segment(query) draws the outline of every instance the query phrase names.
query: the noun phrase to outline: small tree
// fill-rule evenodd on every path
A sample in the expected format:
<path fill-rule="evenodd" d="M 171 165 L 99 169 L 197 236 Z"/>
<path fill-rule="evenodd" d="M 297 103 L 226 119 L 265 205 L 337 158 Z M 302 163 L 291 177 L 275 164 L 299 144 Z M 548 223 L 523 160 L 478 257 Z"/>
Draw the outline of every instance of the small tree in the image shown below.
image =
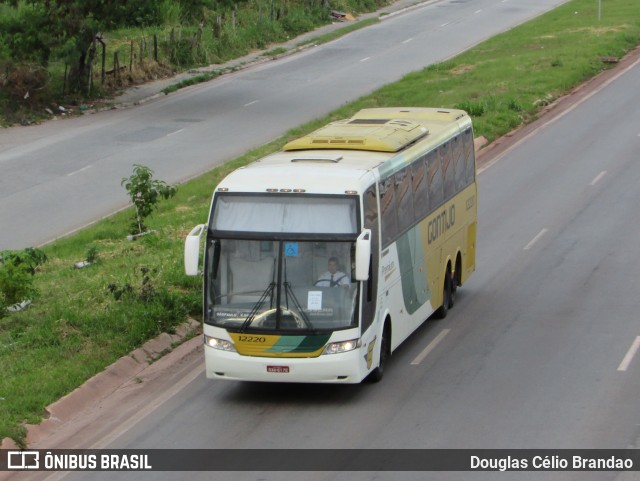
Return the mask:
<path fill-rule="evenodd" d="M 153 179 L 153 171 L 149 168 L 135 163 L 133 173 L 130 177 L 122 179 L 121 185 L 125 187 L 135 208 L 135 216 L 131 226 L 131 234 L 141 234 L 145 232 L 147 228 L 144 222 L 146 218 L 150 216 L 157 207 L 157 203 L 162 199 L 167 199 L 173 197 L 177 191 L 177 187 L 169 185 L 163 181 Z"/>

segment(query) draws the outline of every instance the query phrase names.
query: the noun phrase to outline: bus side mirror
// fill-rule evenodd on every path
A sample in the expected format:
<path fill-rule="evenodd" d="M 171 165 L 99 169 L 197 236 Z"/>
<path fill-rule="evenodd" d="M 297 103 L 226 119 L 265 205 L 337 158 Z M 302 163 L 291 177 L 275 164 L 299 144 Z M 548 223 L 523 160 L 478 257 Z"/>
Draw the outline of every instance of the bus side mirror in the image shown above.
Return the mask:
<path fill-rule="evenodd" d="M 356 241 L 356 251 L 355 255 L 356 259 L 355 272 L 355 278 L 359 281 L 364 281 L 368 280 L 371 255 L 371 229 L 363 229 L 362 233 L 358 237 Z"/>
<path fill-rule="evenodd" d="M 202 224 L 195 227 L 188 235 L 185 241 L 184 262 L 186 275 L 192 276 L 196 276 L 198 273 L 200 249 L 200 240 L 204 231 L 205 233 L 206 224 Z"/>

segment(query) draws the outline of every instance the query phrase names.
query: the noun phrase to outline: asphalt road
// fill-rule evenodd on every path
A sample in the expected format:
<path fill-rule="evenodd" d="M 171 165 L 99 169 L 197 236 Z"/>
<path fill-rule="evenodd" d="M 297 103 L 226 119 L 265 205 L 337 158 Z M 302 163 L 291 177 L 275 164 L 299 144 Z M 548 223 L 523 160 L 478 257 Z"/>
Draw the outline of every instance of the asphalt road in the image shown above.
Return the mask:
<path fill-rule="evenodd" d="M 279 136 L 289 129 L 321 116 L 340 106 L 408 73 L 449 57 L 517 24 L 561 4 L 563 0 L 445 0 L 434 2 L 356 32 L 336 41 L 310 49 L 300 54 L 224 76 L 212 82 L 183 90 L 132 109 L 113 111 L 25 128 L 0 129 L 0 250 L 42 245 L 126 206 L 129 200 L 119 182 L 129 176 L 135 163 L 152 167 L 157 178 L 172 183 L 186 180 Z"/>
<path fill-rule="evenodd" d="M 456 305 L 444 321 L 429 320 L 393 354 L 382 383 L 351 386 L 307 386 L 206 381 L 199 351 L 177 363 L 143 389 L 148 400 L 138 399 L 138 405 L 121 402 L 119 412 L 101 413 L 101 418 L 113 424 L 83 431 L 84 447 L 205 449 L 210 448 L 338 449 L 355 448 L 568 448 L 640 448 L 640 356 L 633 350 L 640 332 L 636 275 L 640 270 L 640 227 L 636 208 L 640 203 L 640 113 L 634 102 L 640 80 L 640 63 L 636 62 L 628 71 L 567 112 L 534 132 L 485 166 L 479 176 L 479 218 L 477 272 L 460 291 Z M 637 480 L 637 472 L 505 473 L 331 472 L 329 465 L 324 472 L 77 473 L 66 476 L 61 472 L 48 479 L 171 480 L 478 480 Z M 432 348 L 426 357 L 420 356 L 428 346 Z"/>

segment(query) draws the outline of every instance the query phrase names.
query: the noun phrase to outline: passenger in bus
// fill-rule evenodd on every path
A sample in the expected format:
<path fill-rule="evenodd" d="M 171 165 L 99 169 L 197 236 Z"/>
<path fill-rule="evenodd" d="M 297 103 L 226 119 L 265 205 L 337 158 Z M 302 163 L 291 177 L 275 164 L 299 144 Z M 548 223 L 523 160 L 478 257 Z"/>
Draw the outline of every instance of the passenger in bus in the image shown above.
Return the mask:
<path fill-rule="evenodd" d="M 348 275 L 338 270 L 339 261 L 337 257 L 330 257 L 328 260 L 328 270 L 320 276 L 314 285 L 321 287 L 339 287 L 337 286 L 349 289 L 351 281 Z"/>

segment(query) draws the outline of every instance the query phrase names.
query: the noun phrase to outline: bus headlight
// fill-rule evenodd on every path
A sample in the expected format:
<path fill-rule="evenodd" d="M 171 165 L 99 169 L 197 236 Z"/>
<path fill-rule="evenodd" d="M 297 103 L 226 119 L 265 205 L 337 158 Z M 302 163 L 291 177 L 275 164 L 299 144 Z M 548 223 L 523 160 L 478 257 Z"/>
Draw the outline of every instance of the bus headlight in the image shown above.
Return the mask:
<path fill-rule="evenodd" d="M 237 352 L 232 342 L 225 340 L 207 336 L 208 335 L 204 335 L 204 341 L 205 345 L 215 349 L 232 352 Z"/>
<path fill-rule="evenodd" d="M 332 354 L 348 352 L 360 347 L 361 343 L 360 339 L 355 339 L 351 340 L 331 343 L 327 345 L 324 351 L 324 354 Z"/>

